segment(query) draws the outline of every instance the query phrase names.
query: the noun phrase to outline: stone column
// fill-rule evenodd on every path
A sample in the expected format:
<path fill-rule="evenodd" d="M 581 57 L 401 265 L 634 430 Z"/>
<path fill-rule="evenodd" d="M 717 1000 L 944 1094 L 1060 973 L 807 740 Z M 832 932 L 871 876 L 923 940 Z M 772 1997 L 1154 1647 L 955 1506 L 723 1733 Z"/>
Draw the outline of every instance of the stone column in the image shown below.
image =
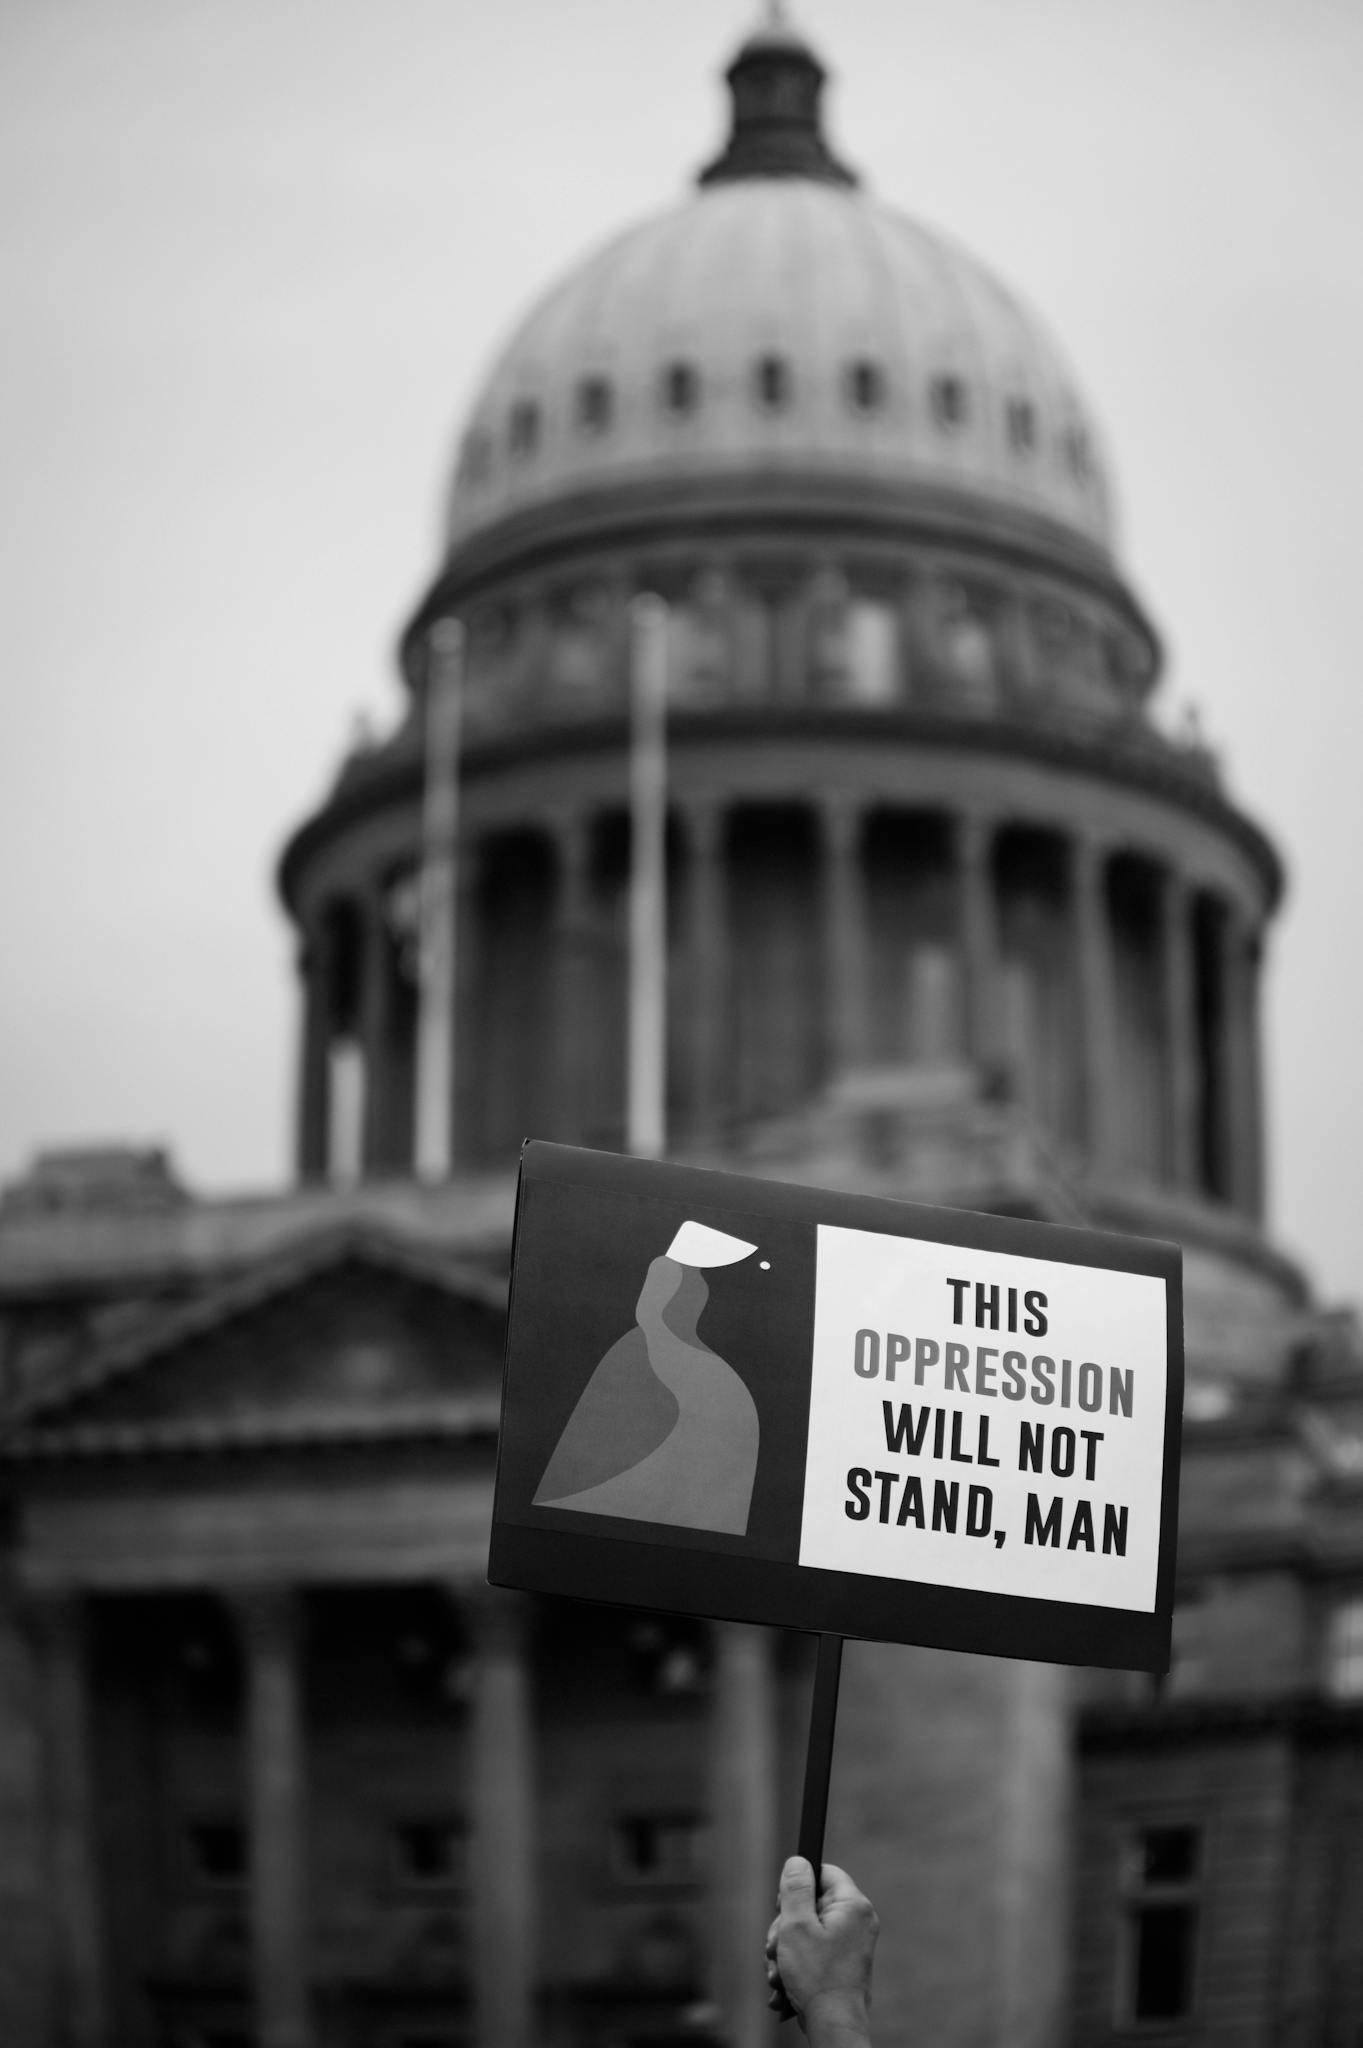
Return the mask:
<path fill-rule="evenodd" d="M 1248 917 L 1236 903 L 1227 903 L 1222 924 L 1223 1046 L 1227 1189 L 1233 1207 L 1254 1215 L 1258 1210 L 1258 1109 L 1254 1054 L 1254 937 Z"/>
<path fill-rule="evenodd" d="M 78 1595 L 42 1597 L 34 1609 L 45 1745 L 49 1897 L 55 1966 L 58 2039 L 62 2048 L 107 2048 L 107 1997 L 98 1864 L 92 1743 L 92 1713 L 85 1606 Z"/>
<path fill-rule="evenodd" d="M 823 962 L 827 1071 L 832 1078 L 864 1065 L 869 1055 L 869 958 L 865 877 L 862 865 L 863 812 L 854 798 L 836 794 L 826 797 L 820 806 L 822 868 Z"/>
<path fill-rule="evenodd" d="M 964 814 L 957 821 L 957 845 L 960 946 L 967 1053 L 981 1072 L 990 1069 L 1000 1058 L 998 924 L 992 860 L 996 829 L 994 822 L 975 814 Z"/>
<path fill-rule="evenodd" d="M 380 890 L 375 886 L 361 898 L 362 942 L 362 975 L 360 999 L 360 1032 L 364 1066 L 364 1128 L 362 1162 L 366 1176 L 392 1167 L 389 1101 L 391 1091 L 392 951 Z"/>
<path fill-rule="evenodd" d="M 725 860 L 725 812 L 716 802 L 689 802 L 683 812 L 688 868 L 686 954 L 691 1013 L 690 1113 L 693 1138 L 702 1145 L 719 1142 L 727 1100 L 731 1054 L 728 924 Z"/>
<path fill-rule="evenodd" d="M 578 1144 L 584 1141 L 586 1107 L 589 1088 L 589 981 L 591 820 L 583 814 L 554 820 L 553 831 L 557 877 L 554 920 L 555 1042 L 556 1072 L 552 1123 L 562 1142 Z"/>
<path fill-rule="evenodd" d="M 481 931 L 479 910 L 482 863 L 481 840 L 470 835 L 461 844 L 457 866 L 455 1001 L 456 1005 L 453 1161 L 458 1166 L 477 1158 L 482 1138 L 482 1124 L 479 1112 L 484 1050 L 482 1041 L 479 994 Z"/>
<path fill-rule="evenodd" d="M 1096 840 L 1078 835 L 1071 845 L 1071 878 L 1075 956 L 1079 1002 L 1079 1027 L 1084 1131 L 1090 1172 L 1099 1177 L 1114 1172 L 1118 1167 L 1120 1112 L 1111 928 L 1106 893 L 1107 852 Z"/>
<path fill-rule="evenodd" d="M 1197 1133 L 1196 1029 L 1194 1007 L 1192 893 L 1185 879 L 1172 869 L 1164 875 L 1160 904 L 1163 974 L 1167 1133 L 1166 1154 L 1170 1178 L 1177 1189 L 1190 1192 L 1196 1187 Z"/>
<path fill-rule="evenodd" d="M 537 1974 L 532 1701 L 527 1635 L 531 1616 L 524 1602 L 488 1592 L 477 1596 L 470 1616 L 476 1645 L 471 1757 L 472 1869 L 478 1874 L 473 1899 L 476 2036 L 480 2048 L 530 2048 L 535 2036 L 535 1995 Z"/>
<path fill-rule="evenodd" d="M 251 1933 L 256 2017 L 260 2048 L 307 2048 L 311 2040 L 308 1988 L 309 1965 L 306 1902 L 306 1762 L 303 1725 L 299 1595 L 287 1587 L 263 1587 L 240 1594 L 235 1603 L 245 1663 Z"/>
<path fill-rule="evenodd" d="M 302 1001 L 302 1019 L 297 1104 L 297 1168 L 304 1181 L 322 1181 L 328 1172 L 330 1003 L 332 971 L 332 933 L 329 919 L 324 915 L 304 930 L 298 954 Z"/>
<path fill-rule="evenodd" d="M 1069 1920 L 1075 1778 L 1071 1671 L 1063 1667 L 999 1659 L 996 1669 L 999 1720 L 990 1768 L 996 1775 L 998 1814 L 993 1849 L 996 1925 L 989 1966 L 994 1976 L 994 2040 L 1003 2048 L 1048 2048 L 1066 2038 L 1070 1993 Z"/>
<path fill-rule="evenodd" d="M 716 1623 L 711 1785 L 712 1847 L 712 1991 L 720 2012 L 720 2031 L 729 2048 L 763 2048 L 771 2029 L 764 1972 L 759 1966 L 766 1932 L 772 1918 L 779 1870 L 776 1809 L 775 1732 L 770 1631 L 741 1624 Z"/>
<path fill-rule="evenodd" d="M 1263 1081 L 1262 1013 L 1261 1004 L 1263 949 L 1263 930 L 1252 928 L 1248 934 L 1245 960 L 1247 1124 L 1248 1134 L 1247 1160 L 1248 1164 L 1247 1201 L 1251 1213 L 1257 1221 L 1264 1221 L 1266 1209 L 1266 1138 Z"/>

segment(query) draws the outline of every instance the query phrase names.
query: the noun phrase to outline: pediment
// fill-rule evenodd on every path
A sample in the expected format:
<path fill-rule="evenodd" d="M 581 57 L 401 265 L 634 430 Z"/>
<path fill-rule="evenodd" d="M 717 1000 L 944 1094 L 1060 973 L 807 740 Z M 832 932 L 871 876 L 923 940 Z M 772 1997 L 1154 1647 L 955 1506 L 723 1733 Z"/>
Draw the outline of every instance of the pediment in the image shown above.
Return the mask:
<path fill-rule="evenodd" d="M 496 1427 L 505 1321 L 505 1283 L 483 1271 L 374 1235 L 353 1235 L 317 1243 L 233 1277 L 187 1306 L 176 1307 L 121 1341 L 100 1345 L 54 1382 L 35 1388 L 10 1418 L 4 1448 L 9 1457 L 133 1454 L 484 1434 Z"/>

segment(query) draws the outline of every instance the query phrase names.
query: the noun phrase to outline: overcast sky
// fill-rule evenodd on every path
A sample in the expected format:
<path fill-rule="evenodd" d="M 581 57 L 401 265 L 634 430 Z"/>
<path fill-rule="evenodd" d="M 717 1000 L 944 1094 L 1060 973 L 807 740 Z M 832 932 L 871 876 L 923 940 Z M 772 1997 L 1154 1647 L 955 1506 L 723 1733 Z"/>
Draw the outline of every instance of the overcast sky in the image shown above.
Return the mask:
<path fill-rule="evenodd" d="M 546 281 L 624 221 L 676 199 L 721 138 L 720 70 L 757 11 L 741 0 L 81 0 L 0 0 L 0 663 L 1 1180 L 46 1144 L 163 1141 L 199 1191 L 280 1185 L 288 1175 L 295 1025 L 290 942 L 273 894 L 272 865 L 285 832 L 322 793 L 361 710 L 382 726 L 397 714 L 393 638 L 435 562 L 439 502 L 459 420 L 500 338 Z M 1342 0 L 805 0 L 795 14 L 830 64 L 832 134 L 879 196 L 950 232 L 1008 278 L 1060 336 L 1108 438 L 1123 512 L 1124 563 L 1170 643 L 1165 702 L 1197 704 L 1237 796 L 1275 833 L 1292 880 L 1271 951 L 1268 1041 L 1274 1223 L 1331 1295 L 1363 1295 L 1363 1012 L 1359 644 L 1363 365 L 1363 8 Z"/>

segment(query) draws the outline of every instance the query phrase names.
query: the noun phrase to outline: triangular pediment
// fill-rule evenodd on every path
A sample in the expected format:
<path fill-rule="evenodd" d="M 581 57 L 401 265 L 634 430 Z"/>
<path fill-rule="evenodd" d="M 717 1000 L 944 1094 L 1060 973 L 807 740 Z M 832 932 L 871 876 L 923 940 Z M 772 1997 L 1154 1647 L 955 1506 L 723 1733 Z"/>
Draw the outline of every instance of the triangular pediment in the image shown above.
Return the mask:
<path fill-rule="evenodd" d="M 58 1381 L 35 1388 L 9 1420 L 4 1447 L 11 1458 L 231 1450 L 286 1443 L 301 1445 L 482 1434 L 495 1430 L 505 1321 L 505 1283 L 484 1272 L 370 1233 L 322 1240 L 237 1275 L 193 1302 L 167 1311 L 122 1340 L 97 1346 Z"/>

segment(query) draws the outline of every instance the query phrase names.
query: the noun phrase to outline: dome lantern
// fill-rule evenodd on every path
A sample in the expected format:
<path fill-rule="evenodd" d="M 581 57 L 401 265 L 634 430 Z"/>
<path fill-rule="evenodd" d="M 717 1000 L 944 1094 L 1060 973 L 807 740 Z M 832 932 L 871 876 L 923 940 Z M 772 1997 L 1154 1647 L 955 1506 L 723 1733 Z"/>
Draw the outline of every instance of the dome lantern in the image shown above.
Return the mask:
<path fill-rule="evenodd" d="M 821 96 L 827 73 L 814 52 L 789 26 L 778 0 L 774 0 L 765 23 L 743 44 L 726 73 L 732 100 L 731 132 L 723 154 L 698 174 L 701 187 L 749 178 L 798 177 L 846 187 L 858 185 L 858 177 L 831 153 L 821 128 Z"/>

